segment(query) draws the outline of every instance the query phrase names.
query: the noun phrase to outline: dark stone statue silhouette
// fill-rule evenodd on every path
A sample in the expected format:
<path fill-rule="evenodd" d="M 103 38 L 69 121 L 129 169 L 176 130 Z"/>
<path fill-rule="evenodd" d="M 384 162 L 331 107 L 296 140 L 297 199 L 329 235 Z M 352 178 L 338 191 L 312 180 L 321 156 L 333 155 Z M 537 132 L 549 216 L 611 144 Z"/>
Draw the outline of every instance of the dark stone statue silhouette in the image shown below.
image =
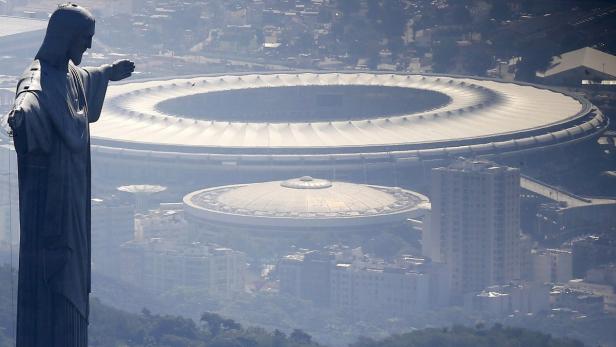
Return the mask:
<path fill-rule="evenodd" d="M 77 67 L 81 62 L 83 53 L 91 46 L 95 25 L 93 16 L 83 7 L 70 3 L 59 6 L 50 18 L 43 43 L 35 59 L 18 82 L 15 104 L 7 120 L 13 134 L 18 161 L 20 221 L 21 226 L 18 289 L 17 335 L 17 347 L 87 346 L 87 332 L 89 309 L 91 247 L 90 224 L 91 175 L 89 123 L 97 121 L 100 115 L 108 82 L 128 78 L 134 70 L 134 63 L 124 60 L 94 68 Z"/>

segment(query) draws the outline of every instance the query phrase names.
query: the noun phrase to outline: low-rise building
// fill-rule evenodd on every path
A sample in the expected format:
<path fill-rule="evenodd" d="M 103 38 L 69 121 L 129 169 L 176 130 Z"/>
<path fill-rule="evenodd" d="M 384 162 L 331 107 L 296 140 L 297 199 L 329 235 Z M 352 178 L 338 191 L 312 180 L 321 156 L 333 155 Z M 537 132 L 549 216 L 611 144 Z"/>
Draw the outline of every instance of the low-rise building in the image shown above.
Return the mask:
<path fill-rule="evenodd" d="M 340 310 L 352 312 L 371 311 L 379 311 L 397 315 L 405 315 L 428 310 L 430 301 L 429 297 L 430 293 L 429 287 L 430 279 L 428 274 L 397 267 L 373 268 L 369 267 L 359 268 L 347 263 L 339 263 L 334 266 L 331 273 L 330 298 L 332 307 Z"/>
<path fill-rule="evenodd" d="M 616 84 L 616 56 L 606 53 L 590 47 L 585 47 L 573 51 L 567 52 L 553 58 L 549 68 L 543 73 L 538 73 L 538 76 L 542 78 L 542 83 L 552 84 L 578 86 L 585 84 Z"/>
<path fill-rule="evenodd" d="M 613 286 L 606 284 L 600 284 L 594 283 L 581 279 L 574 279 L 563 285 L 554 287 L 552 300 L 554 305 L 562 307 L 566 307 L 586 313 L 591 313 L 616 312 L 616 294 Z"/>
<path fill-rule="evenodd" d="M 573 270 L 574 277 L 583 278 L 586 274 L 588 270 L 601 265 L 609 263 L 615 259 L 616 259 L 616 236 L 613 236 L 613 233 L 607 233 L 600 235 L 592 235 L 577 239 L 572 242 Z"/>
<path fill-rule="evenodd" d="M 135 228 L 134 217 L 134 205 L 124 202 L 116 198 L 110 198 L 102 199 L 93 197 L 91 205 L 92 206 L 91 225 L 92 259 L 92 266 L 94 271 L 99 271 L 113 277 L 121 277 L 119 272 L 123 271 L 123 265 L 119 262 L 120 256 L 120 248 L 123 243 L 133 240 Z"/>
<path fill-rule="evenodd" d="M 602 265 L 589 269 L 586 273 L 585 281 L 592 283 L 603 284 L 611 285 L 612 287 L 616 287 L 616 263 L 611 263 Z"/>
<path fill-rule="evenodd" d="M 360 248 L 342 250 L 332 247 L 328 253 L 313 251 L 304 251 L 289 255 L 280 260 L 277 269 L 281 293 L 302 298 L 319 305 L 350 313 L 380 312 L 396 316 L 403 316 L 446 305 L 449 294 L 448 276 L 444 275 L 446 268 L 440 264 L 428 262 L 423 258 L 404 256 L 394 262 L 389 262 L 363 254 Z"/>
<path fill-rule="evenodd" d="M 325 306 L 330 304 L 330 291 L 329 293 L 332 257 L 322 253 L 314 251 L 310 251 L 303 253 L 298 253 L 286 256 L 278 263 L 278 271 L 280 282 L 280 292 L 311 301 L 320 306 Z"/>
<path fill-rule="evenodd" d="M 572 253 L 570 250 L 554 249 L 535 249 L 531 251 L 532 277 L 533 281 L 541 283 L 565 283 L 573 278 L 572 269 Z"/>
<path fill-rule="evenodd" d="M 550 286 L 546 284 L 522 282 L 491 286 L 478 293 L 466 294 L 464 302 L 464 306 L 467 311 L 484 313 L 494 317 L 502 317 L 513 313 L 528 314 L 533 314 L 550 309 Z"/>
<path fill-rule="evenodd" d="M 577 311 L 584 314 L 600 314 L 604 312 L 605 301 L 603 296 L 597 295 L 587 291 L 565 287 L 556 287 L 551 293 L 551 298 L 553 305 L 556 309 L 563 308 Z"/>
<path fill-rule="evenodd" d="M 154 238 L 144 241 L 133 241 L 126 243 L 122 246 L 122 260 L 127 269 L 124 275 L 124 280 L 144 288 L 155 293 L 162 293 L 180 287 L 188 287 L 205 290 L 210 294 L 227 297 L 243 292 L 245 284 L 246 258 L 243 253 L 213 245 L 205 245 L 197 242 L 190 244 L 181 244 L 160 238 Z"/>

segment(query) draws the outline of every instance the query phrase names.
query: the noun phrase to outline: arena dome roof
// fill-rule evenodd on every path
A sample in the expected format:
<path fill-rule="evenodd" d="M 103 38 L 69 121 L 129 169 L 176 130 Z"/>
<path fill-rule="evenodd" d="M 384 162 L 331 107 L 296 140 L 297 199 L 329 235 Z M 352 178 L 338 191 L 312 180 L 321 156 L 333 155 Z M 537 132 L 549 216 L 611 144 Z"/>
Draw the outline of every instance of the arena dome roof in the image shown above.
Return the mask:
<path fill-rule="evenodd" d="M 210 188 L 194 192 L 185 196 L 184 201 L 186 213 L 197 219 L 208 222 L 220 222 L 250 226 L 328 227 L 377 224 L 387 222 L 400 221 L 421 215 L 429 206 L 428 199 L 421 194 L 399 188 L 356 184 L 344 182 L 331 181 L 304 176 L 296 179 Z"/>

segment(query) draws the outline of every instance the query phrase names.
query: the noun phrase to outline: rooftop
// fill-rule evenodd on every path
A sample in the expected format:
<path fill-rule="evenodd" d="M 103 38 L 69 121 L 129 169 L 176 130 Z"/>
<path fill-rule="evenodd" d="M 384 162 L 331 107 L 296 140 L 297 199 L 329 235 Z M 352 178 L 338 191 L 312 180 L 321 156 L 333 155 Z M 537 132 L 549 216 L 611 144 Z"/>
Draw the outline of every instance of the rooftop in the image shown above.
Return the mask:
<path fill-rule="evenodd" d="M 95 144 L 111 148 L 120 147 L 141 150 L 153 149 L 157 151 L 184 152 L 254 154 L 279 152 L 293 154 L 309 149 L 317 151 L 311 153 L 361 153 L 391 150 L 431 148 L 434 152 L 451 145 L 452 153 L 477 145 L 476 152 L 489 149 L 537 145 L 540 141 L 580 135 L 599 126 L 605 118 L 598 112 L 583 125 L 576 125 L 565 133 L 552 136 L 550 132 L 564 129 L 553 129 L 591 113 L 591 106 L 571 96 L 535 86 L 480 79 L 443 76 L 362 73 L 271 73 L 230 76 L 206 76 L 153 81 L 142 81 L 111 86 L 108 92 L 104 113 L 105 122 L 93 123 L 92 132 Z M 194 119 L 162 111 L 159 105 L 171 99 L 217 92 L 230 93 L 253 88 L 297 87 L 304 86 L 377 86 L 415 89 L 446 94 L 452 101 L 436 108 L 405 114 L 383 116 L 378 114 L 361 119 L 339 120 L 335 119 L 311 122 L 297 121 L 293 111 L 278 122 L 241 121 L 208 119 Z M 495 142 L 495 135 L 507 140 L 502 143 Z M 298 105 L 296 112 L 302 112 L 302 105 Z"/>
<path fill-rule="evenodd" d="M 548 77 L 582 66 L 610 75 L 616 78 L 616 56 L 606 53 L 590 47 L 586 47 L 580 49 L 561 54 L 561 56 L 553 57 L 551 67 L 544 73 L 542 77 Z"/>
<path fill-rule="evenodd" d="M 406 220 L 406 215 L 428 208 L 428 199 L 420 194 L 399 188 L 391 187 L 373 186 L 319 179 L 305 176 L 297 179 L 218 187 L 196 191 L 184 197 L 185 209 L 186 213 L 208 220 L 222 219 L 232 223 L 248 224 L 262 222 L 269 219 L 271 223 L 288 224 L 309 226 L 311 221 L 326 221 L 345 220 L 351 224 L 353 218 L 364 219 L 364 218 L 389 216 L 395 219 Z"/>
<path fill-rule="evenodd" d="M 151 194 L 161 192 L 166 190 L 167 188 L 163 186 L 155 185 L 129 185 L 127 186 L 121 186 L 116 189 L 119 191 L 121 191 L 129 193 L 138 194 Z"/>

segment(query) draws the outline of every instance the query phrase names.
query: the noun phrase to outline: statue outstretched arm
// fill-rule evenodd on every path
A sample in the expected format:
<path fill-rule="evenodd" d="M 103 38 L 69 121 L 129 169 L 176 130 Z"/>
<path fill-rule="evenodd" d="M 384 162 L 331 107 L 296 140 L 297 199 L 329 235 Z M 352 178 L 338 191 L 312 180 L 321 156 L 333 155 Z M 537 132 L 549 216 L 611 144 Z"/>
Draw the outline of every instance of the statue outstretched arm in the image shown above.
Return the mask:
<path fill-rule="evenodd" d="M 90 123 L 95 122 L 100 118 L 100 116 L 107 87 L 109 81 L 116 81 L 130 77 L 135 67 L 134 63 L 128 60 L 119 60 L 110 65 L 105 65 L 98 67 L 87 67 L 83 68 L 75 67 L 81 77 L 84 88 L 88 106 L 88 119 Z"/>

